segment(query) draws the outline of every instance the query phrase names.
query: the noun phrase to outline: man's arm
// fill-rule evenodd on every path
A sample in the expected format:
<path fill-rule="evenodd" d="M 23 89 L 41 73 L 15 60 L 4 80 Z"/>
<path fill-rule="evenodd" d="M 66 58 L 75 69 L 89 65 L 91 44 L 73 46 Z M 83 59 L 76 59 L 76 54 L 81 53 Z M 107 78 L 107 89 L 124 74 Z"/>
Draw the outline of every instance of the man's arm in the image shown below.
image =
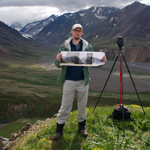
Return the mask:
<path fill-rule="evenodd" d="M 56 57 L 55 63 L 56 67 L 61 68 L 63 66 L 60 66 L 60 60 L 62 57 L 61 53 L 62 49 L 62 48 L 61 46 Z"/>
<path fill-rule="evenodd" d="M 106 64 L 107 60 L 106 56 L 105 55 L 103 58 L 103 62 L 105 62 Z"/>

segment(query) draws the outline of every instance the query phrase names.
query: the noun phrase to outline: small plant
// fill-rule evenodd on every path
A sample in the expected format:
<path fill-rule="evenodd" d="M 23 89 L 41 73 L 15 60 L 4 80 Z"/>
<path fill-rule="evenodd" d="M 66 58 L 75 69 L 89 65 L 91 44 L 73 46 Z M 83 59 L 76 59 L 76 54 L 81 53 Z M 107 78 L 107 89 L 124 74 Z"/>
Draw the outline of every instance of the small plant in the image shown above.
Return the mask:
<path fill-rule="evenodd" d="M 108 149 L 112 150 L 117 149 L 121 150 L 138 149 L 148 149 L 150 146 L 150 126 L 148 123 L 149 118 L 150 110 L 149 108 L 145 108 L 146 115 L 139 113 L 141 107 L 134 105 L 128 105 L 132 113 L 132 116 L 135 116 L 134 121 L 125 121 L 125 138 L 123 135 L 123 129 L 122 122 L 115 120 L 107 119 L 115 106 L 97 107 L 95 112 L 92 114 L 93 108 L 87 108 L 87 129 L 89 134 L 87 138 L 83 138 L 78 132 L 78 125 L 76 117 L 77 117 L 77 111 L 72 111 L 64 127 L 64 133 L 60 140 L 53 142 L 48 139 L 54 134 L 57 120 L 55 119 L 50 119 L 49 121 L 45 121 L 45 123 L 41 125 L 37 131 L 32 133 L 32 131 L 27 134 L 26 136 L 19 139 L 15 141 L 15 145 L 10 148 L 19 150 L 23 149 L 27 150 L 32 149 L 59 150 L 80 150 L 78 149 L 85 150 L 108 150 Z"/>

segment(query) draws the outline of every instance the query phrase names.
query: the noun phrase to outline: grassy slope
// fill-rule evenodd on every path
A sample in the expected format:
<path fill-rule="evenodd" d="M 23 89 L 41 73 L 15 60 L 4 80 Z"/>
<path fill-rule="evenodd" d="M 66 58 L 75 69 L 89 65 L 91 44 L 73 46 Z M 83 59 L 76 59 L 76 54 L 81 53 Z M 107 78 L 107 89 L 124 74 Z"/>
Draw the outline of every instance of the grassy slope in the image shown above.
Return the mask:
<path fill-rule="evenodd" d="M 19 133 L 17 132 L 19 131 L 23 128 L 22 127 L 26 126 L 27 123 L 35 124 L 34 123 L 38 121 L 36 120 L 45 120 L 42 118 L 31 118 L 33 119 L 29 118 L 22 118 L 17 120 L 13 122 L 12 122 L 6 126 L 0 129 L 0 136 L 8 138 L 10 138 L 12 130 L 14 134 L 15 133 Z"/>
<path fill-rule="evenodd" d="M 0 64 L 1 68 L 0 81 L 1 86 L 0 87 L 0 110 L 1 108 L 0 116 L 1 122 L 5 122 L 6 120 L 4 118 L 10 118 L 15 119 L 13 118 L 14 112 L 13 108 L 8 112 L 10 116 L 8 117 L 8 114 L 6 114 L 8 106 L 8 104 L 15 105 L 13 106 L 18 105 L 21 103 L 26 104 L 29 106 L 33 105 L 34 109 L 31 109 L 31 107 L 28 107 L 24 115 L 22 116 L 27 117 L 50 117 L 55 113 L 58 111 L 61 101 L 62 90 L 62 86 L 57 82 L 56 81 L 57 76 L 53 75 L 50 73 L 41 68 L 37 63 L 37 59 L 33 58 L 24 59 L 22 58 L 23 59 L 7 60 L 6 62 L 6 59 L 2 59 Z M 120 102 L 118 101 L 119 95 L 116 93 L 104 93 L 102 96 L 101 102 L 103 102 L 98 105 L 106 105 L 108 104 L 113 106 L 114 102 L 116 103 Z M 94 106 L 98 98 L 100 93 L 98 92 L 91 91 L 89 94 L 89 99 L 88 106 Z M 138 100 L 136 94 L 125 94 L 124 98 L 127 100 L 133 100 L 137 101 Z M 150 100 L 149 99 L 149 93 L 144 92 L 146 93 L 140 93 L 140 96 L 146 101 Z M 76 109 L 76 105 L 74 105 L 74 109 Z M 139 104 L 138 101 L 137 104 Z M 45 107 L 47 106 L 48 108 Z"/>
<path fill-rule="evenodd" d="M 119 50 L 119 48 L 116 42 L 117 41 L 117 37 L 116 39 L 111 39 L 110 36 L 106 36 L 108 37 L 98 37 L 97 39 L 90 41 L 90 42 L 95 49 L 95 50 L 99 51 L 99 49 L 108 49 L 115 50 L 115 49 Z M 133 47 L 134 44 L 134 48 L 138 47 L 142 45 L 143 46 L 147 46 L 149 45 L 149 41 L 141 41 L 134 39 L 134 42 L 133 40 L 125 39 L 124 37 L 124 46 L 127 48 Z"/>
<path fill-rule="evenodd" d="M 0 60 L 1 73 L 0 76 L 0 111 L 0 122 L 7 122 L 6 118 L 10 119 L 14 117 L 11 114 L 15 115 L 13 113 L 13 108 L 11 108 L 10 112 L 7 111 L 8 106 L 9 104 L 14 105 L 13 107 L 20 104 L 21 103 L 30 105 L 34 102 L 34 106 L 37 105 L 36 110 L 31 112 L 30 108 L 28 106 L 28 109 L 24 115 L 25 117 L 29 116 L 31 117 L 40 116 L 44 117 L 44 114 L 40 112 L 45 110 L 43 110 L 42 106 L 45 105 L 54 99 L 55 101 L 59 96 L 60 91 L 61 93 L 61 86 L 59 86 L 57 82 L 56 84 L 56 79 L 57 77 L 51 74 L 44 70 L 37 64 L 37 60 L 39 59 L 39 52 L 34 50 L 34 56 L 29 55 L 23 58 L 17 57 L 1 57 Z M 49 47 L 49 52 L 47 49 L 44 51 L 40 52 L 40 55 L 45 56 L 47 56 L 53 54 L 53 49 L 52 51 Z M 57 95 L 53 93 L 58 93 L 58 95 Z M 10 116 L 8 118 L 8 112 Z M 50 115 L 54 114 L 53 113 L 53 111 L 52 114 L 48 114 Z M 44 102 L 43 104 L 43 100 L 45 100 Z M 57 103 L 57 101 L 53 103 Z M 42 103 L 42 105 L 38 104 Z M 38 55 L 35 54 L 37 53 Z"/>
<path fill-rule="evenodd" d="M 144 108 L 147 115 L 143 115 L 141 107 L 137 105 L 128 105 L 127 107 L 131 109 L 131 118 L 135 117 L 134 118 L 134 122 L 125 122 L 125 137 L 123 137 L 123 126 L 122 122 L 114 121 L 110 119 L 106 119 L 112 112 L 115 106 L 97 107 L 94 113 L 92 113 L 93 107 L 87 108 L 87 129 L 89 134 L 87 138 L 83 138 L 78 132 L 78 125 L 76 117 L 77 115 L 77 111 L 72 112 L 69 117 L 64 127 L 64 134 L 59 141 L 53 142 L 48 139 L 54 134 L 56 125 L 56 119 L 52 118 L 39 126 L 35 129 L 35 128 L 31 129 L 29 133 L 24 135 L 22 138 L 18 138 L 15 142 L 11 149 L 20 150 L 25 149 L 25 150 L 29 149 L 62 150 L 103 150 L 112 150 L 116 149 L 123 150 L 142 149 L 144 150 L 150 148 L 150 125 L 149 121 L 150 117 L 150 107 Z"/>
<path fill-rule="evenodd" d="M 44 70 L 37 64 L 38 57 L 29 56 L 23 58 L 17 57 L 7 58 L 0 58 L 0 65 L 1 69 L 0 80 L 0 118 L 0 122 L 7 122 L 11 120 L 14 120 L 21 117 L 32 117 L 30 118 L 40 117 L 44 118 L 53 116 L 53 114 L 57 112 L 60 106 L 62 93 L 62 86 L 58 83 L 56 81 L 57 76 L 51 74 L 51 73 Z M 113 105 L 119 102 L 119 95 L 116 93 L 103 93 L 102 97 L 98 105 L 101 106 L 109 105 Z M 10 109 L 9 112 L 7 111 L 8 105 L 15 106 L 21 103 L 29 105 L 28 106 L 25 112 L 22 116 L 18 116 L 14 118 L 14 109 Z M 89 91 L 89 96 L 88 107 L 95 106 L 95 105 L 100 93 L 93 91 Z M 126 94 L 125 99 L 127 104 L 132 104 L 134 99 L 134 103 L 139 104 L 136 94 Z M 5 127 L 0 130 L 0 134 L 7 138 L 12 132 L 16 132 L 20 130 L 20 126 L 18 126 L 17 130 L 10 129 L 12 128 L 7 129 L 8 133 L 4 132 Z M 149 92 L 142 92 L 144 93 L 139 93 L 141 98 L 143 95 L 142 99 L 144 99 L 146 104 L 149 100 Z M 52 55 L 54 52 L 48 49 L 45 51 L 40 52 L 40 55 L 45 56 Z M 74 103 L 73 110 L 77 110 L 76 101 Z M 34 108 L 30 107 L 34 105 Z M 35 51 L 34 52 L 39 53 L 39 52 Z"/>

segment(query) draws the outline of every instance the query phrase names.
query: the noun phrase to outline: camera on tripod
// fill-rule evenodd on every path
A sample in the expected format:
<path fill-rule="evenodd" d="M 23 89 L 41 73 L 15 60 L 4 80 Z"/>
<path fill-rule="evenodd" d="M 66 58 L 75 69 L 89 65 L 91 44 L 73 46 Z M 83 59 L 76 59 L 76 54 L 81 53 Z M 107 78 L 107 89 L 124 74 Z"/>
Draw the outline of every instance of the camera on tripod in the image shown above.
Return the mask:
<path fill-rule="evenodd" d="M 116 42 L 120 50 L 122 50 L 123 45 L 124 43 L 123 36 L 122 36 L 118 37 L 118 38 Z"/>
<path fill-rule="evenodd" d="M 94 112 L 97 105 L 106 86 L 107 83 L 114 68 L 116 62 L 119 56 L 120 56 L 120 85 L 121 83 L 120 88 L 120 103 L 121 105 L 121 100 L 123 100 L 123 88 L 122 75 L 123 77 L 122 68 L 122 57 L 123 59 L 129 74 L 134 87 L 138 98 L 141 106 L 143 110 L 144 115 L 145 113 L 145 112 L 143 108 L 143 106 L 137 91 L 136 87 L 132 78 L 132 75 L 131 74 L 128 66 L 124 56 L 121 50 L 123 49 L 124 41 L 123 36 L 119 36 L 116 41 L 116 42 L 118 46 L 120 51 L 117 55 L 114 62 L 110 72 L 106 81 L 100 95 L 94 108 L 93 111 Z M 123 105 L 124 107 L 124 103 L 123 101 Z M 122 94 L 122 98 L 121 96 Z"/>
<path fill-rule="evenodd" d="M 113 65 L 106 81 L 99 97 L 95 106 L 93 110 L 93 114 L 94 112 L 96 107 L 99 101 L 104 90 L 109 79 L 114 67 L 117 60 L 120 55 L 120 105 L 118 106 L 123 106 L 118 108 L 121 108 L 122 112 L 122 117 L 121 117 L 123 120 L 123 135 L 125 138 L 125 132 L 124 123 L 126 115 L 126 113 L 124 109 L 122 108 L 126 108 L 124 106 L 123 91 L 123 84 L 122 80 L 123 82 L 122 78 L 123 80 L 122 65 L 122 57 L 124 61 L 129 74 L 134 87 L 138 98 L 140 103 L 143 110 L 144 115 L 145 113 L 145 111 L 144 111 L 142 103 L 139 96 L 135 85 L 130 72 L 129 69 L 129 68 L 126 61 L 124 56 L 121 50 L 123 49 L 124 39 L 123 41 L 123 36 L 120 36 L 116 41 L 116 42 L 118 46 L 120 51 L 117 55 L 116 57 Z M 121 113 L 120 109 L 119 112 L 115 117 L 115 115 L 114 111 L 116 110 L 114 108 L 114 110 L 111 116 L 114 118 L 117 116 L 117 119 L 119 115 L 119 118 L 121 114 L 120 111 Z"/>

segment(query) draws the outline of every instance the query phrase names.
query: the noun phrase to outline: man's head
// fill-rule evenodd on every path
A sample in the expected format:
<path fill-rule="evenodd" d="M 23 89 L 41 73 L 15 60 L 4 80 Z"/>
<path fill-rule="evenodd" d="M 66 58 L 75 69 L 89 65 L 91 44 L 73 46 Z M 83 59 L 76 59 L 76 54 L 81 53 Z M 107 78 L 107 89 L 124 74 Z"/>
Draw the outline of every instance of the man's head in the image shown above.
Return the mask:
<path fill-rule="evenodd" d="M 72 27 L 71 34 L 72 34 L 74 39 L 79 40 L 81 37 L 83 33 L 83 29 L 82 25 L 78 24 L 74 24 Z"/>

